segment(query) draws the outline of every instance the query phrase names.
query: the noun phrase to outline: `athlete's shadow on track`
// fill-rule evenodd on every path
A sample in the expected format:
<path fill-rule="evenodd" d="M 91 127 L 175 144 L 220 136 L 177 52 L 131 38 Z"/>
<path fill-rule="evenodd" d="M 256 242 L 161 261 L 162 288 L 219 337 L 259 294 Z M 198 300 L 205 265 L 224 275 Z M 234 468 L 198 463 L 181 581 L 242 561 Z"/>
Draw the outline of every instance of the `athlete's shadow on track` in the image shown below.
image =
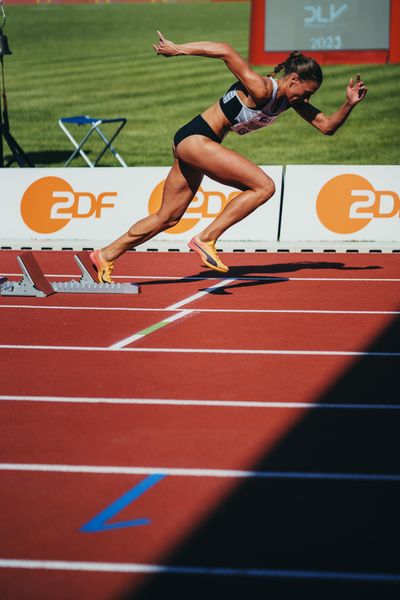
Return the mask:
<path fill-rule="evenodd" d="M 226 289 L 234 289 L 242 287 L 249 287 L 274 283 L 280 283 L 289 281 L 290 277 L 270 277 L 269 274 L 280 273 L 291 273 L 306 270 L 339 270 L 343 271 L 364 270 L 371 270 L 380 269 L 380 266 L 371 265 L 362 267 L 352 266 L 346 266 L 346 264 L 341 262 L 330 262 L 326 261 L 322 262 L 302 261 L 297 262 L 283 263 L 260 265 L 253 265 L 235 266 L 230 268 L 227 274 L 218 273 L 214 274 L 216 278 L 231 278 L 235 279 L 242 278 L 248 281 L 236 282 L 213 290 L 209 293 L 222 295 L 228 293 Z M 209 272 L 203 271 L 198 276 L 205 276 Z"/>
<path fill-rule="evenodd" d="M 249 287 L 290 281 L 288 277 L 275 277 L 253 276 L 243 277 L 244 281 L 229 283 L 213 289 L 213 287 L 218 283 L 218 279 L 225 280 L 237 279 L 238 275 L 232 273 L 231 268 L 229 272 L 225 274 L 215 273 L 210 275 L 210 271 L 205 271 L 192 275 L 183 277 L 180 279 L 174 280 L 168 279 L 139 281 L 134 284 L 144 287 L 155 285 L 167 285 L 183 284 L 198 280 L 199 283 L 206 282 L 205 286 L 198 289 L 202 291 L 208 290 L 209 293 L 215 295 L 227 295 L 231 293 L 226 290 L 230 290 L 242 287 Z"/>
<path fill-rule="evenodd" d="M 250 287 L 278 283 L 287 282 L 291 278 L 282 276 L 280 277 L 268 276 L 278 272 L 279 274 L 296 272 L 304 270 L 333 270 L 348 271 L 371 270 L 381 269 L 383 267 L 375 265 L 361 266 L 347 266 L 342 262 L 321 261 L 317 262 L 307 261 L 258 265 L 252 265 L 234 266 L 230 268 L 228 273 L 220 273 L 210 270 L 202 271 L 196 274 L 184 277 L 175 281 L 167 278 L 162 280 L 144 281 L 139 283 L 140 286 L 171 284 L 179 284 L 186 283 L 195 279 L 203 280 L 218 279 L 244 279 L 244 281 L 238 281 L 210 290 L 209 293 L 216 295 L 228 295 L 230 290 L 246 287 Z M 209 284 L 208 288 L 212 288 L 213 284 Z"/>
<path fill-rule="evenodd" d="M 343 271 L 374 270 L 383 268 L 377 265 L 359 266 L 346 266 L 346 264 L 342 262 L 337 262 L 323 261 L 318 262 L 308 261 L 301 261 L 297 262 L 282 263 L 259 265 L 252 265 L 234 266 L 229 269 L 229 276 L 235 277 L 244 276 L 252 274 L 254 275 L 278 273 L 291 273 L 304 270 L 339 270 Z M 216 276 L 226 277 L 226 274 L 217 274 Z"/>

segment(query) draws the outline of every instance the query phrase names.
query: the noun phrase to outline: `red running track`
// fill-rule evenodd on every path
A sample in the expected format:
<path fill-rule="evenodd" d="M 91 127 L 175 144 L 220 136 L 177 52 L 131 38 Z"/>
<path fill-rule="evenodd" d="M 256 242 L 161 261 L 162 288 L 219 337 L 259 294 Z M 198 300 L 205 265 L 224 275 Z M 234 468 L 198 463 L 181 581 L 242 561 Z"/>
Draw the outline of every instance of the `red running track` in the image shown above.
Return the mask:
<path fill-rule="evenodd" d="M 400 296 L 400 263 L 396 254 L 227 254 L 230 273 L 223 278 L 200 268 L 192 254 L 129 253 L 116 266 L 117 281 L 131 280 L 142 284 L 142 295 L 131 297 L 56 294 L 46 299 L 1 298 L 0 490 L 0 575 L 2 598 L 155 598 L 171 592 L 180 598 L 198 598 L 218 589 L 219 597 L 262 597 L 267 591 L 279 598 L 303 588 L 310 598 L 350 593 L 384 598 L 400 580 L 400 572 L 388 548 L 400 530 L 397 508 L 400 492 L 398 464 L 400 406 L 395 381 L 400 359 L 399 326 Z M 151 524 L 82 533 L 81 527 L 116 501 L 157 470 L 167 476 L 107 520 L 108 524 L 148 518 Z M 36 255 L 45 273 L 53 280 L 64 280 L 78 275 L 70 252 L 41 252 Z M 13 279 L 19 271 L 14 252 L 0 253 L 0 271 Z M 162 565 L 170 574 L 145 573 L 140 565 Z M 120 573 L 120 564 L 138 568 L 139 573 Z M 258 576 L 243 573 L 240 569 L 260 569 Z M 230 577 L 217 571 L 224 566 L 233 569 Z M 270 569 L 279 569 L 283 574 L 277 579 Z M 177 320 L 154 328 L 175 315 Z M 381 574 L 368 582 L 367 574 Z M 139 331 L 143 337 L 129 341 Z"/>

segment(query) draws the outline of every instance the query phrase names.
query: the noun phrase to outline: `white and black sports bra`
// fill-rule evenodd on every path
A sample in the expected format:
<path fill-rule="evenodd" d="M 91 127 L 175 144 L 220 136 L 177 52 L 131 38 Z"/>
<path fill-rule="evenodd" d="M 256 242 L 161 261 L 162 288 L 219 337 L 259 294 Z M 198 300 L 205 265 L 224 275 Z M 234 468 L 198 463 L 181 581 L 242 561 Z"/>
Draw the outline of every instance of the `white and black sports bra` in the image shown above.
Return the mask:
<path fill-rule="evenodd" d="M 246 106 L 240 99 L 237 93 L 237 90 L 247 91 L 240 81 L 235 82 L 219 101 L 220 106 L 224 114 L 232 125 L 228 131 L 233 131 L 240 135 L 244 135 L 264 127 L 272 124 L 280 114 L 288 109 L 289 104 L 285 97 L 274 113 L 270 109 L 275 105 L 278 88 L 278 84 L 276 80 L 270 77 L 273 87 L 273 92 L 271 98 L 265 106 L 252 109 Z"/>

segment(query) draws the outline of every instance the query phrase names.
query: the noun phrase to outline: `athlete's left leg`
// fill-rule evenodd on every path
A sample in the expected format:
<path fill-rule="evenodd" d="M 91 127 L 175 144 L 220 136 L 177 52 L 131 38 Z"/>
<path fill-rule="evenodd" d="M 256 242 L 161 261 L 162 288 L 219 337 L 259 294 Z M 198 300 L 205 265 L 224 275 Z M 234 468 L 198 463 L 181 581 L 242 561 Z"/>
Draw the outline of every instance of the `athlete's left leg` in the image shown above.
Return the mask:
<path fill-rule="evenodd" d="M 111 283 L 111 277 L 114 261 L 128 250 L 149 240 L 160 232 L 172 227 L 178 223 L 199 188 L 203 175 L 199 170 L 188 165 L 176 158 L 164 185 L 162 203 L 160 209 L 155 213 L 147 216 L 132 225 L 126 233 L 105 247 L 92 253 L 91 258 L 98 271 L 99 281 Z"/>
<path fill-rule="evenodd" d="M 156 213 L 149 215 L 132 225 L 126 233 L 106 247 L 102 249 L 103 256 L 108 260 L 114 260 L 128 250 L 149 240 L 160 232 L 177 224 L 195 195 L 204 175 L 196 169 L 185 164 L 176 158 L 164 184 L 162 203 L 160 208 Z"/>

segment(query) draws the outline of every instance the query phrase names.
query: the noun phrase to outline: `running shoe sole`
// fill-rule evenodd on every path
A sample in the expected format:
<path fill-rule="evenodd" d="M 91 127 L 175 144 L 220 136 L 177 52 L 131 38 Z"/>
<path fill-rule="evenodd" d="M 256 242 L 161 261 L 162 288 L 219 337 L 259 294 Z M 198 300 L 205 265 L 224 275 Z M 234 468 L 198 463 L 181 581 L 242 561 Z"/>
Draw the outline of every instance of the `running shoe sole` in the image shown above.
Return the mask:
<path fill-rule="evenodd" d="M 218 265 L 215 259 L 209 254 L 204 246 L 196 238 L 192 238 L 188 244 L 189 247 L 200 255 L 204 265 L 216 271 L 225 273 L 230 269 L 221 262 L 222 267 Z"/>

